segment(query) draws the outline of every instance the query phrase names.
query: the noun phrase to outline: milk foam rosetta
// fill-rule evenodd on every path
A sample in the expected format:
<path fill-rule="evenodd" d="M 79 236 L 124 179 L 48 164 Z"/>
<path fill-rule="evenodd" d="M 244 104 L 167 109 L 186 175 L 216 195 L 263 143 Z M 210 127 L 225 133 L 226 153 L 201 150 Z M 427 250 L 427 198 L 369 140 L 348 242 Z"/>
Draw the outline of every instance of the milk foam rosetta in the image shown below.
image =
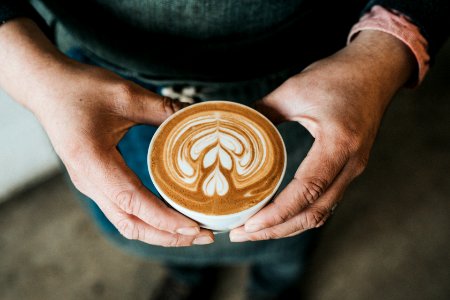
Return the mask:
<path fill-rule="evenodd" d="M 154 138 L 153 147 L 150 159 L 153 178 L 160 190 L 172 200 L 189 209 L 203 213 L 217 215 L 234 213 L 254 205 L 269 195 L 277 185 L 281 176 L 285 161 L 283 143 L 275 128 L 266 120 L 256 112 L 243 106 L 230 103 L 211 102 L 206 105 L 192 106 L 181 111 L 166 124 Z"/>

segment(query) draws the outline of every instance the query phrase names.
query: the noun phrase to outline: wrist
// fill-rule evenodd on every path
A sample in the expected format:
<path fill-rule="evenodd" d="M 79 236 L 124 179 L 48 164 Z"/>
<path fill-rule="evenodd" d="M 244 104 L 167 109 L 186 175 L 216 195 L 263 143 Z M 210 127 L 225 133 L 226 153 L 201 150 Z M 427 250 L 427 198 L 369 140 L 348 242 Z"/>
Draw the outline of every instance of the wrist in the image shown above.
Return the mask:
<path fill-rule="evenodd" d="M 416 64 L 414 56 L 408 47 L 401 41 L 390 34 L 375 30 L 365 30 L 360 32 L 352 42 L 342 51 L 344 56 L 358 64 L 361 72 L 365 74 L 376 88 L 383 94 L 389 98 L 408 81 L 415 72 Z"/>

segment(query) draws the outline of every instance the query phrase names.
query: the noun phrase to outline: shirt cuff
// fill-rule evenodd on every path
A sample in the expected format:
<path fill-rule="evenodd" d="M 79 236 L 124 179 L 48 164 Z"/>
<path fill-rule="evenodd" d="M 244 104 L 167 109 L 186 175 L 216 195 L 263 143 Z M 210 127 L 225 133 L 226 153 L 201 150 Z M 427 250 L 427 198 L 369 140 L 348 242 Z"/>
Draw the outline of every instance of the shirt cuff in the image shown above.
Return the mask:
<path fill-rule="evenodd" d="M 412 78 L 410 82 L 413 87 L 419 85 L 422 81 L 429 68 L 430 57 L 427 51 L 428 45 L 427 41 L 420 32 L 419 28 L 415 25 L 404 15 L 396 11 L 386 9 L 381 6 L 377 5 L 372 7 L 372 9 L 361 17 L 358 23 L 353 26 L 348 37 L 347 43 L 350 43 L 355 36 L 362 30 L 379 30 L 394 36 L 406 44 L 414 55 L 416 59 L 418 68 L 417 67 L 418 73 L 416 78 Z"/>

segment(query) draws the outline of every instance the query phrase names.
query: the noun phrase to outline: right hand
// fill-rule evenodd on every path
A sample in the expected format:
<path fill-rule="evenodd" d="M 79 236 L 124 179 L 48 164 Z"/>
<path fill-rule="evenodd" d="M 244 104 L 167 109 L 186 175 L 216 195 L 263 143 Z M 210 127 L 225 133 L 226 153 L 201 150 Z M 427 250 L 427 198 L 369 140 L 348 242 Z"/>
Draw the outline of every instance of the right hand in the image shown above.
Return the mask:
<path fill-rule="evenodd" d="M 74 184 L 82 193 L 93 199 L 106 216 L 110 220 L 123 236 L 150 244 L 173 247 L 212 243 L 215 238 L 210 230 L 201 229 L 197 223 L 168 207 L 147 189 L 143 185 L 137 177 L 126 165 L 116 148 L 118 143 L 130 127 L 139 123 L 158 125 L 174 112 L 182 107 L 180 103 L 153 93 L 104 69 L 82 64 L 68 59 L 61 55 L 52 55 L 51 59 L 59 61 L 50 61 L 44 76 L 41 71 L 40 76 L 29 78 L 37 88 L 27 94 L 27 100 L 21 99 L 33 112 L 43 125 L 57 153 L 65 165 Z M 9 82 L 5 79 L 2 83 L 7 90 Z M 11 53 L 0 53 L 0 64 L 2 56 Z M 14 88 L 10 94 L 16 98 Z M 22 95 L 18 90 L 18 99 Z"/>

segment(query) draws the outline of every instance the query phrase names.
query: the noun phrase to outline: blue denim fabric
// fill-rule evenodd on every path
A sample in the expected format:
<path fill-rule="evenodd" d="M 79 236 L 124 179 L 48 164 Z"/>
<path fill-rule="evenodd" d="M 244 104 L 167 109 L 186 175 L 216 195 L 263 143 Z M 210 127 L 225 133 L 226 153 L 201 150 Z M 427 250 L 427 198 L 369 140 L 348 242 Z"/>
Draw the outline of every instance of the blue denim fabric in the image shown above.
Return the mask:
<path fill-rule="evenodd" d="M 262 288 L 279 290 L 289 285 L 298 278 L 303 271 L 307 250 L 316 232 L 312 231 L 293 237 L 276 240 L 238 243 L 229 242 L 228 234 L 216 234 L 216 242 L 210 245 L 179 248 L 167 248 L 146 244 L 139 241 L 125 239 L 108 220 L 93 201 L 80 194 L 81 198 L 87 207 L 95 222 L 105 235 L 116 244 L 127 251 L 143 257 L 159 261 L 172 266 L 191 266 L 195 268 L 212 265 L 244 263 L 252 265 L 250 284 L 250 289 L 256 290 Z M 152 137 L 156 130 L 155 126 L 139 125 L 131 128 L 119 143 L 118 148 L 126 163 L 136 174 L 147 188 L 159 196 L 151 180 L 147 170 L 147 150 Z M 248 104 L 269 92 L 284 80 L 283 75 L 276 76 L 255 82 L 217 84 L 204 86 L 200 83 L 196 83 L 205 93 L 201 96 L 205 99 L 235 99 L 241 103 Z M 299 164 L 312 144 L 312 138 L 306 130 L 300 126 L 292 123 L 285 123 L 278 128 L 285 141 L 288 154 L 288 165 L 285 178 L 282 184 L 281 189 L 291 180 Z M 70 50 L 67 54 L 71 57 L 82 62 L 99 65 L 111 69 L 126 78 L 134 81 L 152 91 L 158 92 L 165 83 L 152 82 L 127 74 L 89 56 L 87 52 L 77 48 Z M 186 281 L 195 281 L 200 272 L 183 272 Z M 265 284 L 266 280 L 270 280 L 270 285 Z"/>

